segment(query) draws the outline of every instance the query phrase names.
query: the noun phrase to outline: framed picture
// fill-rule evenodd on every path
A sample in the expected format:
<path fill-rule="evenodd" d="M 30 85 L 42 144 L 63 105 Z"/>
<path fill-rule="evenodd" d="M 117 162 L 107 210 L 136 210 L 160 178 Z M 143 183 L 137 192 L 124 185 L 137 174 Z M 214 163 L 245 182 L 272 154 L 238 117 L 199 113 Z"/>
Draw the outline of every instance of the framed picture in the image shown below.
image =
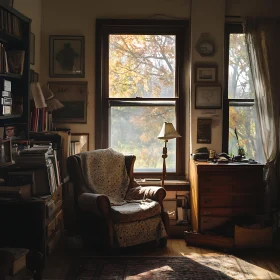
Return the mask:
<path fill-rule="evenodd" d="M 77 78 L 81 78 L 85 77 L 85 40 L 84 36 L 78 36 L 56 35 L 50 35 L 49 40 L 49 76 L 52 77 L 62 77 Z"/>
<path fill-rule="evenodd" d="M 219 85 L 197 85 L 195 89 L 195 109 L 221 109 L 222 107 L 222 87 Z"/>
<path fill-rule="evenodd" d="M 197 121 L 197 143 L 210 144 L 211 142 L 211 136 L 212 128 L 211 130 L 212 124 L 212 119 L 210 118 L 198 118 Z"/>
<path fill-rule="evenodd" d="M 88 86 L 87 82 L 80 82 L 82 81 L 76 82 L 61 81 L 59 82 L 48 82 L 48 87 L 53 93 L 55 98 L 59 100 L 59 101 L 65 106 L 61 108 L 52 112 L 53 123 L 87 123 L 87 101 L 88 89 L 87 91 Z"/>
<path fill-rule="evenodd" d="M 15 123 L 13 124 L 8 124 L 4 126 L 4 133 L 3 138 L 6 139 L 16 140 L 21 139 L 27 139 L 27 124 L 25 123 Z"/>
<path fill-rule="evenodd" d="M 71 154 L 75 154 L 84 152 L 89 151 L 89 133 L 71 133 Z"/>
<path fill-rule="evenodd" d="M 34 65 L 35 63 L 35 33 L 34 35 L 31 31 L 30 36 L 30 64 Z"/>
<path fill-rule="evenodd" d="M 217 65 L 195 65 L 195 82 L 216 82 L 217 80 Z"/>

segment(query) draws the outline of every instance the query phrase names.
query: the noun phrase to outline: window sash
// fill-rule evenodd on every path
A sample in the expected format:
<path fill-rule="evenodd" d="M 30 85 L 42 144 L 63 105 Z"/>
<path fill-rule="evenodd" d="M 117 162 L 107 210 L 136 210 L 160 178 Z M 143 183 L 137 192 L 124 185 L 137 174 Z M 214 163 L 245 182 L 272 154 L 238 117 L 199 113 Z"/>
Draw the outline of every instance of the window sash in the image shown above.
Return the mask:
<path fill-rule="evenodd" d="M 174 102 L 176 110 L 176 126 L 178 131 L 181 135 L 182 139 L 176 140 L 177 144 L 176 149 L 176 164 L 177 168 L 176 173 L 176 177 L 185 175 L 186 166 L 185 157 L 186 145 L 185 147 L 186 137 L 186 91 L 189 87 L 187 84 L 189 48 L 188 47 L 189 42 L 188 27 L 188 21 L 182 20 L 123 20 L 97 19 L 96 24 L 96 87 L 95 112 L 96 116 L 95 131 L 95 149 L 107 148 L 109 144 L 109 114 L 110 106 L 132 106 L 138 106 L 141 102 L 146 105 L 156 103 L 157 106 L 165 106 L 163 102 Z M 176 54 L 175 85 L 175 98 L 150 98 L 154 100 L 141 99 L 141 101 L 135 100 L 125 100 L 121 98 L 109 98 L 109 42 L 109 34 L 143 34 L 176 35 Z M 161 154 L 158 156 L 161 158 Z"/>

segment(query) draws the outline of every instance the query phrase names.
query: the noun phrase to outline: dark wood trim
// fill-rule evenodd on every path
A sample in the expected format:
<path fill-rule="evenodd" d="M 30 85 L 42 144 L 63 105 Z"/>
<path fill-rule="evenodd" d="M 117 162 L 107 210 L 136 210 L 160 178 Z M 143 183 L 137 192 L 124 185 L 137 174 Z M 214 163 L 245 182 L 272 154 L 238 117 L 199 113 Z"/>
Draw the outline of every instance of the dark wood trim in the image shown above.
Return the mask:
<path fill-rule="evenodd" d="M 177 160 L 176 165 L 177 171 L 177 175 L 185 175 L 185 153 L 186 131 L 185 127 L 186 119 L 186 97 L 189 93 L 189 87 L 187 79 L 188 72 L 190 36 L 189 31 L 189 22 L 185 20 L 141 20 L 119 19 L 96 19 L 96 70 L 95 78 L 96 82 L 95 123 L 95 149 L 108 148 L 108 130 L 110 117 L 109 116 L 109 100 L 115 99 L 109 99 L 108 92 L 108 85 L 107 81 L 109 64 L 108 47 L 108 42 L 109 34 L 119 33 L 136 34 L 175 34 L 177 39 L 176 50 L 176 70 L 175 98 L 171 99 L 175 101 L 175 108 L 177 116 L 177 121 L 176 126 L 179 133 L 182 137 L 176 139 L 177 143 Z"/>

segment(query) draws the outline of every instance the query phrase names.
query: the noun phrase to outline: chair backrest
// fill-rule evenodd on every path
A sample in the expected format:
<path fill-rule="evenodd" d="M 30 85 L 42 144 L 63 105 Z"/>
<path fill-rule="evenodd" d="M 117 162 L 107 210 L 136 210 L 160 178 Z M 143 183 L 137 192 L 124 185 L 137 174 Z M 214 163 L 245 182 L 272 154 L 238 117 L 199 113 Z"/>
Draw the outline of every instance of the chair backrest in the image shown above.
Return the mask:
<path fill-rule="evenodd" d="M 91 192 L 91 190 L 87 187 L 83 176 L 81 160 L 81 154 L 77 154 L 71 156 L 67 158 L 67 168 L 71 183 L 72 181 L 73 187 L 74 201 L 75 207 L 77 206 L 77 202 L 78 198 L 82 193 L 87 192 Z M 125 155 L 125 163 L 128 175 L 130 179 L 130 181 L 129 188 L 133 186 L 134 174 L 134 164 L 136 159 L 135 155 Z"/>

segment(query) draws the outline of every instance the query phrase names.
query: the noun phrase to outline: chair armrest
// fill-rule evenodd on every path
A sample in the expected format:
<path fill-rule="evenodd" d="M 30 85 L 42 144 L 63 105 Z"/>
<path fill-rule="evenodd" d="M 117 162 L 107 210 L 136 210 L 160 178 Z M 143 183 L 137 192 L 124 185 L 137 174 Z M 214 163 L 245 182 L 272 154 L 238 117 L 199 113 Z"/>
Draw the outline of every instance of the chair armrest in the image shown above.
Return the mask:
<path fill-rule="evenodd" d="M 78 201 L 79 208 L 85 211 L 89 211 L 99 216 L 108 216 L 111 207 L 110 202 L 107 196 L 102 194 L 86 193 L 84 193 L 79 196 Z"/>
<path fill-rule="evenodd" d="M 139 187 L 135 187 L 128 189 L 126 196 L 126 199 L 136 200 L 148 198 L 158 202 L 161 206 L 162 204 L 162 202 L 166 195 L 166 192 L 164 188 L 156 186 L 137 186 Z"/>

